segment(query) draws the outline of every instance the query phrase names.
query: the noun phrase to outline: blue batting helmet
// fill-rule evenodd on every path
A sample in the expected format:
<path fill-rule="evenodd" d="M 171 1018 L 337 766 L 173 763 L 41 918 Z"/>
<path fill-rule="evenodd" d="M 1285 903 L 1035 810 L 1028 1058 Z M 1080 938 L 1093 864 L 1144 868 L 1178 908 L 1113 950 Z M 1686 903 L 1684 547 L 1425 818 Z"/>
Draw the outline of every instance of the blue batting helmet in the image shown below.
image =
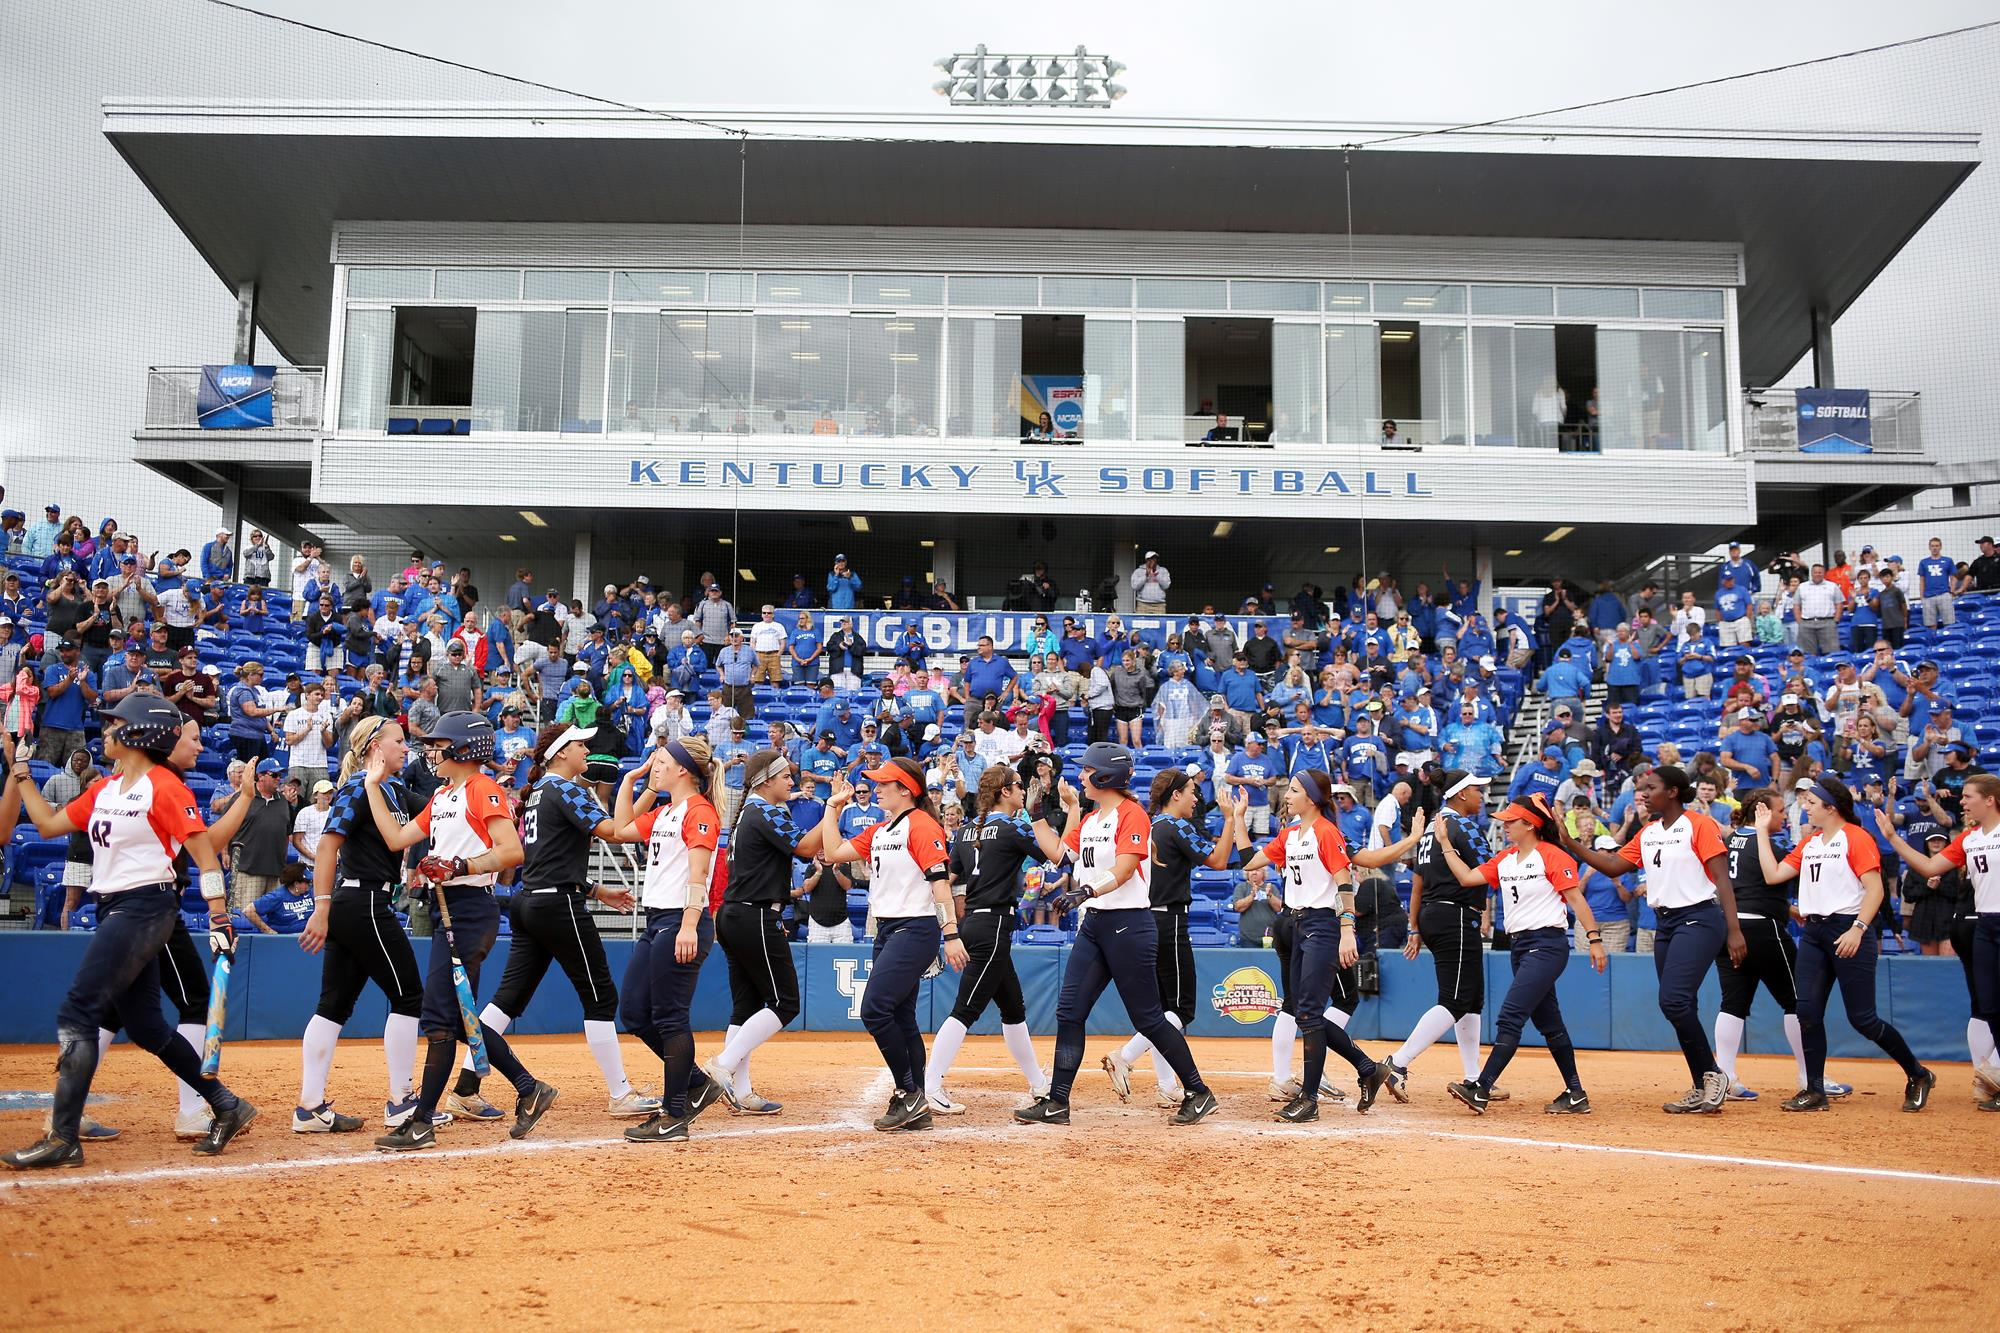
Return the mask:
<path fill-rule="evenodd" d="M 105 715 L 122 723 L 113 735 L 120 745 L 143 752 L 157 760 L 165 761 L 177 745 L 185 715 L 178 707 L 157 695 L 142 693 L 129 694 Z"/>
<path fill-rule="evenodd" d="M 435 757 L 444 762 L 485 764 L 493 757 L 495 732 L 491 721 L 479 713 L 468 711 L 454 711 L 443 715 L 430 733 L 420 740 L 430 754 L 430 746 L 441 745 L 445 748 Z"/>
<path fill-rule="evenodd" d="M 1134 769 L 1134 756 L 1128 747 L 1104 740 L 1088 746 L 1079 762 L 1087 784 L 1098 789 L 1125 789 L 1129 787 Z"/>

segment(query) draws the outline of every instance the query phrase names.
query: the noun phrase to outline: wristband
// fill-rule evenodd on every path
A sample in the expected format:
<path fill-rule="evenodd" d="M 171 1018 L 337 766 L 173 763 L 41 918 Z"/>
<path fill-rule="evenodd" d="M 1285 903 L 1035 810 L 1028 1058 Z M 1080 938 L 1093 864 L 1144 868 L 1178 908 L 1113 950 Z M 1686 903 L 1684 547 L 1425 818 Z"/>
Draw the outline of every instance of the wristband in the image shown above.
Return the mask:
<path fill-rule="evenodd" d="M 1355 913 L 1347 912 L 1343 912 L 1338 915 L 1338 920 L 1345 923 L 1351 923 L 1357 920 Z"/>
<path fill-rule="evenodd" d="M 226 884 L 223 872 L 219 870 L 203 870 L 200 875 L 200 891 L 203 899 L 212 902 L 224 900 L 227 895 Z"/>
<path fill-rule="evenodd" d="M 956 941 L 960 939 L 959 933 L 955 932 L 942 935 L 942 940 L 946 942 Z"/>
<path fill-rule="evenodd" d="M 314 901 L 322 903 L 332 901 L 332 895 L 315 895 Z"/>

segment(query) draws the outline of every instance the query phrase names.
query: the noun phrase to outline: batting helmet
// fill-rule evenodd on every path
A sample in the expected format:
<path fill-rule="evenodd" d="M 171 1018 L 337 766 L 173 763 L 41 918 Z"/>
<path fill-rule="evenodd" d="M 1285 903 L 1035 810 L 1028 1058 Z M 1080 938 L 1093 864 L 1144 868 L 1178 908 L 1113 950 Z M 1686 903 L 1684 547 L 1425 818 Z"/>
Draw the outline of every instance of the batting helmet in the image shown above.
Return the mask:
<path fill-rule="evenodd" d="M 1106 741 L 1093 743 L 1087 747 L 1079 762 L 1086 784 L 1099 789 L 1125 789 L 1129 787 L 1134 769 L 1134 757 L 1129 747 Z"/>
<path fill-rule="evenodd" d="M 112 735 L 120 745 L 143 752 L 163 763 L 177 746 L 184 717 L 181 709 L 156 695 L 133 692 L 108 711 L 107 720 L 117 720 L 122 724 Z"/>
<path fill-rule="evenodd" d="M 495 733 L 492 723 L 483 715 L 468 711 L 454 711 L 443 715 L 430 733 L 420 740 L 427 754 L 442 762 L 485 764 L 493 757 Z M 442 745 L 442 751 L 435 751 L 432 747 Z"/>

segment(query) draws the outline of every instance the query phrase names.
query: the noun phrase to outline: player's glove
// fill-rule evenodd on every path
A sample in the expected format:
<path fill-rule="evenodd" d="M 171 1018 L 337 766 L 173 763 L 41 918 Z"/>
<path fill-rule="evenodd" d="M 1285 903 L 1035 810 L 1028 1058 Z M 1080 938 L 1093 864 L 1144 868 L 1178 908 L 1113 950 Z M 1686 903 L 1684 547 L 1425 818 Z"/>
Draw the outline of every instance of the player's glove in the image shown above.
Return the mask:
<path fill-rule="evenodd" d="M 422 859 L 417 868 L 417 875 L 429 884 L 440 885 L 452 880 L 464 877 L 468 872 L 468 861 L 462 857 L 443 857 L 432 855 Z"/>
<path fill-rule="evenodd" d="M 1080 885 L 1073 885 L 1056 896 L 1051 906 L 1060 914 L 1066 914 L 1074 910 L 1094 896 L 1088 887 Z"/>
<path fill-rule="evenodd" d="M 212 956 L 219 956 L 233 953 L 237 938 L 233 922 L 228 918 L 210 921 L 209 944 Z"/>

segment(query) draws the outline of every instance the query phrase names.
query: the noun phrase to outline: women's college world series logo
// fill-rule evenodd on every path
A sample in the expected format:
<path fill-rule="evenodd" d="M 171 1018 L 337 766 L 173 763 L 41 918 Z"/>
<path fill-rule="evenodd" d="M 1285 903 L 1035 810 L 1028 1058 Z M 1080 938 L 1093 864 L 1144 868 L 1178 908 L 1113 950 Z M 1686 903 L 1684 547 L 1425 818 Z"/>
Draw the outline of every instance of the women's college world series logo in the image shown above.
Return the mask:
<path fill-rule="evenodd" d="M 1281 997 L 1275 984 L 1268 974 L 1260 968 L 1252 966 L 1234 970 L 1212 988 L 1211 1001 L 1217 1013 L 1245 1026 L 1259 1023 L 1281 1011 Z"/>

